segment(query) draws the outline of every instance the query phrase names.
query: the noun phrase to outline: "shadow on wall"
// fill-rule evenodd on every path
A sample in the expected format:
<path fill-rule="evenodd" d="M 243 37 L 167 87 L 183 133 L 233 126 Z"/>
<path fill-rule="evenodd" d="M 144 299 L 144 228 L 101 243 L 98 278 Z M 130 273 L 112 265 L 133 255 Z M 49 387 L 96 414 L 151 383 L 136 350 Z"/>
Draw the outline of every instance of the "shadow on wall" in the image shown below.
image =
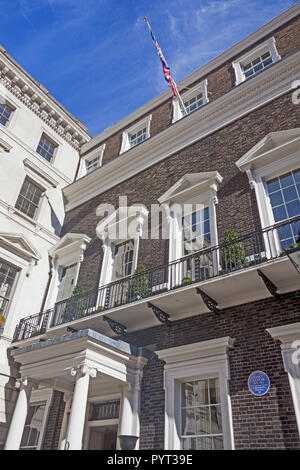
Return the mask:
<path fill-rule="evenodd" d="M 51 224 L 54 229 L 55 233 L 55 235 L 60 236 L 61 231 L 62 227 L 62 226 L 53 209 L 49 201 L 48 201 L 50 206 L 51 214 Z"/>

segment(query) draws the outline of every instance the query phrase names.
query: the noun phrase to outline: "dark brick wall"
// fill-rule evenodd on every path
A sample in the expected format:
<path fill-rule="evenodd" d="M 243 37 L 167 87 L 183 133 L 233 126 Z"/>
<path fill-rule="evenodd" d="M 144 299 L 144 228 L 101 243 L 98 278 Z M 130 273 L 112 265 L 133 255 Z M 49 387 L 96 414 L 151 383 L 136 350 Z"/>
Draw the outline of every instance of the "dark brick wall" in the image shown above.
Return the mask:
<path fill-rule="evenodd" d="M 95 214 L 97 206 L 102 203 L 109 203 L 118 208 L 120 194 L 128 197 L 128 204 L 142 203 L 150 210 L 152 204 L 158 204 L 157 199 L 186 173 L 212 171 L 216 170 L 224 177 L 223 181 L 219 186 L 217 212 L 218 236 L 221 243 L 225 228 L 234 228 L 240 236 L 260 229 L 260 224 L 255 194 L 250 188 L 247 176 L 236 168 L 235 162 L 269 132 L 291 129 L 299 126 L 300 118 L 300 107 L 292 104 L 291 95 L 287 94 L 190 146 L 94 198 L 66 213 L 62 235 L 68 232 L 85 233 L 93 239 L 88 248 L 80 271 L 79 280 L 86 291 L 96 288 L 98 284 L 102 254 L 101 245 L 95 234 L 95 229 L 99 220 Z M 139 261 L 149 268 L 164 264 L 168 259 L 168 240 L 141 240 L 139 255 Z"/>
<path fill-rule="evenodd" d="M 229 336 L 235 339 L 234 347 L 230 352 L 230 366 L 231 374 L 230 391 L 232 407 L 234 437 L 236 449 L 300 449 L 300 441 L 287 374 L 284 370 L 280 347 L 267 332 L 267 328 L 283 325 L 300 321 L 300 291 L 283 295 L 280 302 L 270 299 L 242 305 L 223 310 L 219 315 L 209 313 L 174 322 L 171 327 L 163 325 L 131 334 L 127 340 L 139 346 L 155 345 L 156 350 L 164 349 L 225 336 Z M 142 388 L 141 417 L 141 440 L 140 445 L 142 449 L 162 449 L 164 445 L 164 410 L 163 363 L 159 360 L 149 361 L 145 367 Z M 247 382 L 250 373 L 256 370 L 262 370 L 268 374 L 271 384 L 269 392 L 264 397 L 255 397 L 249 392 Z"/>
<path fill-rule="evenodd" d="M 237 56 L 233 57 L 225 63 L 220 66 L 204 77 L 188 86 L 191 88 L 207 78 L 208 84 L 209 99 L 212 100 L 228 91 L 235 86 L 235 74 L 232 66 L 232 62 L 248 52 L 252 50 L 260 44 L 273 36 L 275 37 L 276 45 L 279 55 L 283 58 L 292 51 L 300 47 L 300 17 L 296 17 L 288 23 L 278 29 L 243 51 Z M 103 164 L 118 156 L 120 152 L 122 140 L 122 134 L 125 130 L 152 113 L 152 119 L 150 129 L 150 136 L 154 135 L 172 123 L 172 98 L 170 97 L 166 102 L 131 123 L 123 129 L 110 137 L 105 141 L 98 143 L 94 148 L 102 145 L 106 142 L 106 146 L 103 157 Z M 179 91 L 182 92 L 186 91 L 186 88 Z M 86 152 L 81 155 L 84 156 Z"/>
<path fill-rule="evenodd" d="M 235 443 L 236 449 L 300 449 L 300 442 L 287 375 L 283 368 L 280 345 L 275 343 L 265 329 L 300 321 L 300 291 L 283 295 L 279 304 L 273 298 L 224 310 L 219 316 L 212 313 L 202 314 L 186 320 L 176 321 L 171 327 L 160 326 L 135 333 L 129 337 L 129 341 L 140 346 L 154 345 L 157 350 L 225 336 L 230 336 L 236 340 L 234 348 L 230 353 L 232 411 Z M 79 281 L 86 291 L 97 288 L 102 260 L 101 244 L 94 233 L 98 220 L 94 212 L 100 203 L 110 203 L 117 207 L 119 195 L 128 196 L 128 204 L 141 203 L 150 208 L 162 194 L 186 173 L 210 171 L 217 170 L 224 178 L 219 188 L 217 212 L 218 234 L 221 243 L 225 228 L 233 228 L 241 235 L 260 228 L 260 224 L 255 194 L 251 191 L 247 177 L 237 169 L 235 162 L 269 132 L 284 130 L 299 127 L 300 107 L 292 104 L 291 95 L 287 94 L 177 153 L 67 213 L 62 235 L 68 232 L 85 233 L 92 238 L 80 270 Z M 142 391 L 141 434 L 141 449 L 158 449 L 164 447 L 164 410 L 163 365 L 158 359 L 145 365 Z M 164 240 L 140 240 L 139 261 L 149 268 L 166 263 L 168 259 L 168 242 Z M 274 33 L 278 49 L 282 57 L 300 45 L 299 24 L 298 18 Z M 231 88 L 234 82 L 230 61 L 209 75 L 209 89 L 212 93 L 210 99 Z M 264 397 L 256 398 L 248 391 L 247 380 L 250 373 L 255 370 L 263 370 L 269 375 L 271 382 L 270 392 Z M 171 100 L 154 111 L 151 126 L 151 135 L 170 122 Z M 120 135 L 111 137 L 114 147 L 113 152 L 106 147 L 106 161 L 113 157 L 121 144 Z"/>
<path fill-rule="evenodd" d="M 64 394 L 54 389 L 51 404 L 49 411 L 47 423 L 43 441 L 42 450 L 58 450 L 60 432 L 62 424 L 65 407 L 65 403 L 63 398 Z"/>

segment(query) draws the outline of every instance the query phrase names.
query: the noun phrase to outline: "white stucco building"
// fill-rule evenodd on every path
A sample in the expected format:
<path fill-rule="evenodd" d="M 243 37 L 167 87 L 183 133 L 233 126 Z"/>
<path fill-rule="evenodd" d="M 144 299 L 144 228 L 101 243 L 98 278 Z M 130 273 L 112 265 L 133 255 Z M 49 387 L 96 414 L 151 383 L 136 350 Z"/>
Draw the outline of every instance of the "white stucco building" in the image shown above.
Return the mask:
<path fill-rule="evenodd" d="M 4 49 L 0 47 L 0 446 L 3 445 L 7 424 L 10 420 L 13 395 L 12 379 L 14 372 L 7 358 L 7 349 L 11 344 L 15 328 L 20 319 L 34 312 L 40 311 L 44 303 L 44 295 L 51 272 L 48 252 L 57 243 L 64 218 L 64 210 L 62 188 L 74 181 L 79 160 L 79 147 L 90 139 L 85 127 L 55 100 L 43 86 L 38 83 L 9 56 Z"/>

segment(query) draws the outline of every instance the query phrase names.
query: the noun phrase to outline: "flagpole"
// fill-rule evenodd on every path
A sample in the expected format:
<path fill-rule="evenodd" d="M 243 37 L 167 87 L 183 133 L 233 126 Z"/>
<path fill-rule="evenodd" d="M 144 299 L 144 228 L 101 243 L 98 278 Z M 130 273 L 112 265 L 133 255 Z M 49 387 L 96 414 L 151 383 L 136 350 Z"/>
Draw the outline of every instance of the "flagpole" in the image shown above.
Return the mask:
<path fill-rule="evenodd" d="M 185 115 L 189 114 L 187 112 L 184 104 L 180 94 L 179 93 L 176 83 L 170 76 L 170 79 L 175 90 L 180 104 L 183 110 Z M 153 39 L 153 34 L 149 23 L 146 17 L 144 17 L 144 20 Z"/>

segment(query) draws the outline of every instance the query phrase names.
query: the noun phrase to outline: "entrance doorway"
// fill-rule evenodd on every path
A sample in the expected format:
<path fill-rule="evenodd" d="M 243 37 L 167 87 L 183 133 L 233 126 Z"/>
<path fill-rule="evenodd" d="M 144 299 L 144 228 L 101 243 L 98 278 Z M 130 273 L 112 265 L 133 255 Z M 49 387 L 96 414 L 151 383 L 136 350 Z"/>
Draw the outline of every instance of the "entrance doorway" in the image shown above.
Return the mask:
<path fill-rule="evenodd" d="M 115 425 L 111 425 L 95 427 L 90 428 L 89 439 L 89 443 L 88 450 L 116 450 L 117 436 L 118 428 L 118 424 Z"/>

